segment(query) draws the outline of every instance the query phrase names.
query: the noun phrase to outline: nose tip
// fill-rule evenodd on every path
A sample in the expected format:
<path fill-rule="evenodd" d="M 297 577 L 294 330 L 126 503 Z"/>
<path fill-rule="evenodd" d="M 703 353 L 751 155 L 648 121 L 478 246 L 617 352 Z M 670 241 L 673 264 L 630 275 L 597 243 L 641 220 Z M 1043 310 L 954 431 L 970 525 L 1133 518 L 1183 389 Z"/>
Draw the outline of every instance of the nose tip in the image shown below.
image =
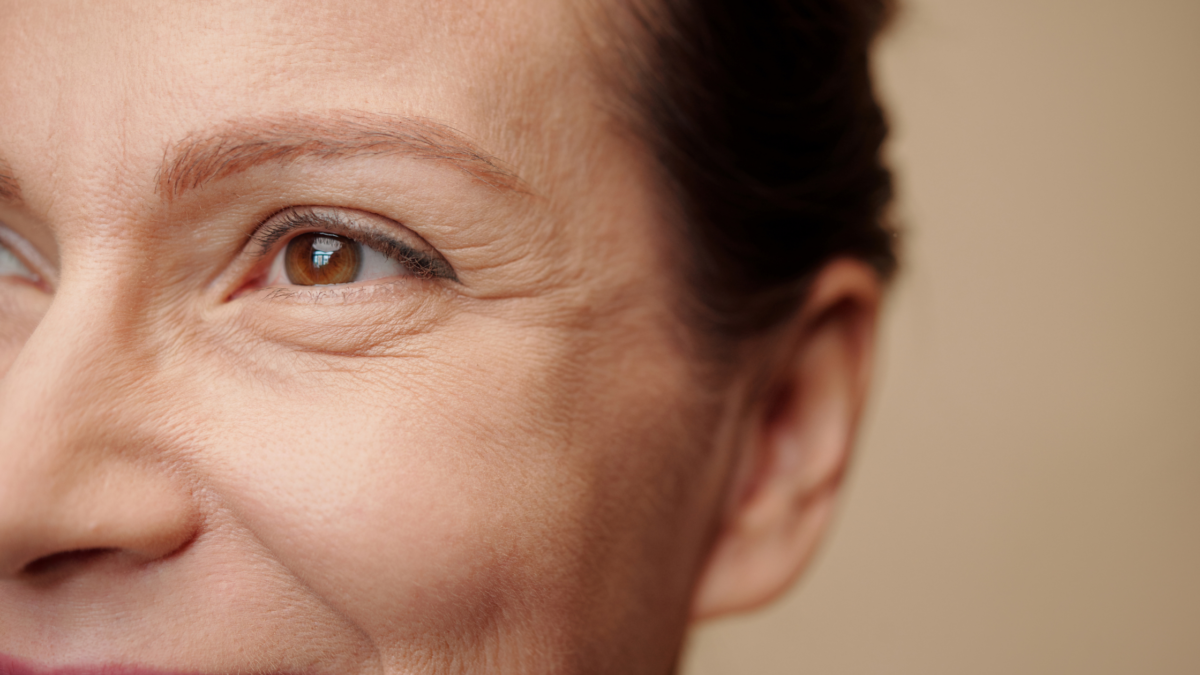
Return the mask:
<path fill-rule="evenodd" d="M 109 277 L 100 277 L 91 285 L 61 286 L 44 316 L 16 353 L 0 379 L 0 580 L 43 576 L 53 571 L 112 569 L 112 565 L 128 566 L 161 560 L 192 541 L 200 526 L 199 507 L 184 465 L 179 423 L 166 412 L 172 393 L 182 389 L 163 381 L 150 332 L 119 290 L 103 285 Z M 96 293 L 100 286 L 113 292 Z"/>
<path fill-rule="evenodd" d="M 21 467 L 6 462 L 0 482 L 0 578 L 43 576 L 53 572 L 85 568 L 106 560 L 134 566 L 161 559 L 184 547 L 196 534 L 199 519 L 189 492 L 170 475 L 150 467 L 116 461 L 81 467 L 47 466 L 47 462 L 27 462 Z"/>

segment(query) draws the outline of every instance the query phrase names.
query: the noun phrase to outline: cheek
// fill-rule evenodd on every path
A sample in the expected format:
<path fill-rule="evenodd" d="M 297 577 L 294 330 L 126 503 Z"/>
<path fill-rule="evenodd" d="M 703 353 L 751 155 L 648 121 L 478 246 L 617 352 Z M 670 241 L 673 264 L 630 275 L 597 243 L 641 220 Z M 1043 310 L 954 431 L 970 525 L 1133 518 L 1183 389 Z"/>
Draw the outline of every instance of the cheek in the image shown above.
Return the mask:
<path fill-rule="evenodd" d="M 270 386 L 229 376 L 216 385 L 228 392 L 211 414 L 220 417 L 221 438 L 209 438 L 208 463 L 219 492 L 281 567 L 381 643 L 412 647 L 436 638 L 478 645 L 488 637 L 541 621 L 543 635 L 569 630 L 565 623 L 618 622 L 622 608 L 613 593 L 645 594 L 633 577 L 647 576 L 681 550 L 679 520 L 689 501 L 679 490 L 691 465 L 684 374 L 679 357 L 651 353 L 659 343 L 641 338 L 625 349 L 613 335 L 587 338 L 555 330 L 508 331 L 477 326 L 456 344 L 450 332 L 430 341 L 438 346 L 413 354 L 331 363 L 288 356 L 276 366 Z"/>
<path fill-rule="evenodd" d="M 443 630 L 452 627 L 456 619 L 447 605 L 460 600 L 464 589 L 492 586 L 479 577 L 495 566 L 497 552 L 488 543 L 483 525 L 497 516 L 489 501 L 479 449 L 420 387 L 406 367 L 386 372 L 404 385 L 384 387 L 377 373 L 338 374 L 312 373 L 280 391 L 259 392 L 255 414 L 225 429 L 238 429 L 236 437 L 210 456 L 218 490 L 277 564 L 359 626 L 377 628 L 381 626 Z M 447 626 L 420 626 L 432 617 L 444 620 Z M 230 417 L 239 416 L 240 410 L 226 410 Z"/>

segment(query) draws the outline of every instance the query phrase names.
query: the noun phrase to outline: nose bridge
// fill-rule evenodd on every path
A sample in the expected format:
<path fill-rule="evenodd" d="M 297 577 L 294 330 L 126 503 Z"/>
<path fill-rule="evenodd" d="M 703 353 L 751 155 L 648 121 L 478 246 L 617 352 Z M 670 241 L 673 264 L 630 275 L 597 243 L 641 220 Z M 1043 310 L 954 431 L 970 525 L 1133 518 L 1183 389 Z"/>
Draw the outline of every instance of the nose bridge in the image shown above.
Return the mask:
<path fill-rule="evenodd" d="M 191 492 L 175 460 L 159 402 L 154 401 L 155 360 L 148 353 L 150 346 L 138 337 L 136 312 L 122 307 L 117 293 L 75 294 L 63 288 L 0 382 L 0 578 L 29 572 L 37 561 L 71 553 L 99 551 L 125 554 L 124 559 L 151 560 L 173 551 L 191 538 L 198 520 Z"/>
<path fill-rule="evenodd" d="M 45 441 L 72 430 L 80 431 L 89 417 L 107 417 L 120 409 L 129 395 L 137 391 L 138 380 L 147 380 L 149 363 L 136 336 L 135 311 L 123 306 L 118 293 L 108 288 L 92 286 L 93 292 L 86 292 L 89 284 L 77 283 L 60 290 L 37 326 L 25 342 L 0 383 L 0 427 L 11 442 L 25 431 Z M 39 443 L 31 439 L 23 444 L 35 446 Z"/>

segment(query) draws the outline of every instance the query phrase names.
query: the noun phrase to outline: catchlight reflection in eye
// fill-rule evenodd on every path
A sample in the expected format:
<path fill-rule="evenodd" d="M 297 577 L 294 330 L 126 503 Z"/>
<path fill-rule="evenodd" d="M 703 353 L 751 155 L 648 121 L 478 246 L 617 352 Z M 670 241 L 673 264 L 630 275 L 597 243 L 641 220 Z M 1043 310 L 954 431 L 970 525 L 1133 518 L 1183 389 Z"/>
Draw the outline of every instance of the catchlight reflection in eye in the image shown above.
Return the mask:
<path fill-rule="evenodd" d="M 351 283 L 356 280 L 362 264 L 363 252 L 361 244 L 340 235 L 325 233 L 307 233 L 298 236 L 288 243 L 285 254 L 285 270 L 288 280 L 293 284 L 311 286 Z"/>

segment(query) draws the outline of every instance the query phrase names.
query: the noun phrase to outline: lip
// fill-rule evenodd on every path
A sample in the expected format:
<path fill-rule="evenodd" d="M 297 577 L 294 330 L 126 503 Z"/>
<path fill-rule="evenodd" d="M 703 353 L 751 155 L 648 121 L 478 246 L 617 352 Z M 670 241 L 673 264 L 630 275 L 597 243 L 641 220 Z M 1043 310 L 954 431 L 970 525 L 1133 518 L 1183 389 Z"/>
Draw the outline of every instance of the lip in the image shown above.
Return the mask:
<path fill-rule="evenodd" d="M 57 667 L 44 667 L 36 666 L 0 652 L 0 675 L 201 675 L 198 671 L 176 670 L 168 670 L 110 663 L 91 665 L 72 665 Z"/>
<path fill-rule="evenodd" d="M 199 675 L 195 672 L 183 671 L 173 671 L 115 664 L 91 665 L 74 665 L 51 668 L 35 666 L 4 654 L 0 654 L 0 675 Z"/>

